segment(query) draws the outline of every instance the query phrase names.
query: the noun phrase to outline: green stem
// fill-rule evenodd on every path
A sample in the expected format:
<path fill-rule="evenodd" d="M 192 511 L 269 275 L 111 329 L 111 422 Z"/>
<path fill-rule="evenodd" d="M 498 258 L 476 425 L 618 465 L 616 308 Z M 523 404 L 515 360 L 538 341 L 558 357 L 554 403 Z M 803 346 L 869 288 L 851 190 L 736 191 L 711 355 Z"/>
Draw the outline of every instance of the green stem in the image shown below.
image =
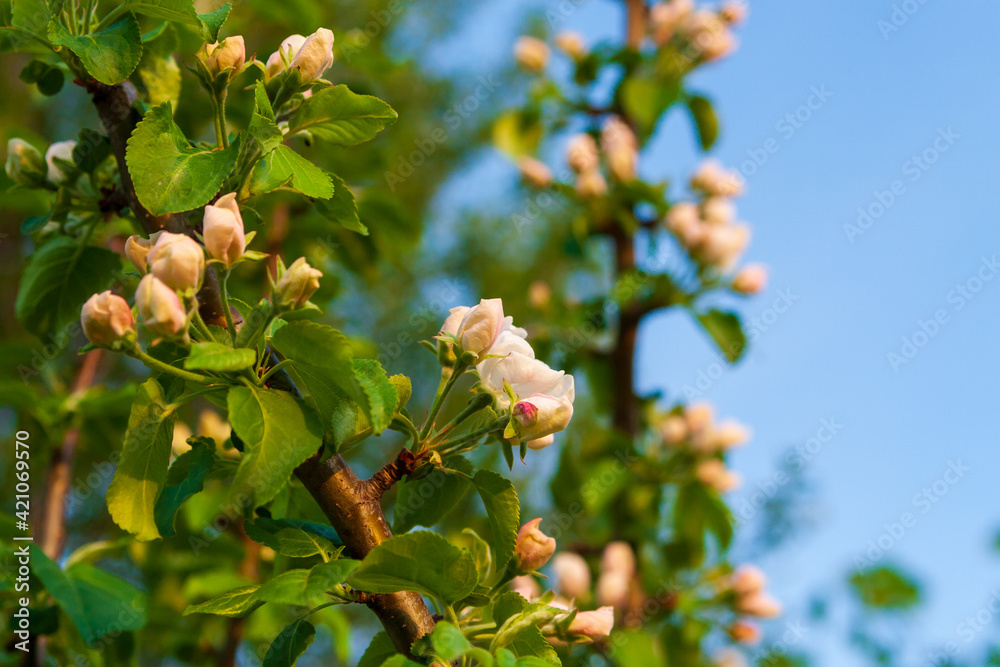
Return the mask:
<path fill-rule="evenodd" d="M 509 417 L 505 416 L 500 418 L 496 424 L 467 433 L 450 440 L 445 441 L 436 445 L 435 448 L 443 454 L 446 449 L 472 441 L 496 431 L 504 429 L 509 421 Z"/>
<path fill-rule="evenodd" d="M 132 6 L 130 3 L 126 3 L 119 6 L 113 10 L 101 20 L 97 26 L 96 31 L 99 31 L 114 23 L 117 19 L 130 11 Z"/>
<path fill-rule="evenodd" d="M 450 392 L 459 378 L 466 371 L 467 366 L 457 362 L 452 371 L 451 375 L 446 379 L 442 378 L 441 382 L 424 425 L 420 432 L 420 436 L 421 440 L 425 440 L 433 427 L 436 418 L 442 407 L 447 396 Z"/>
<path fill-rule="evenodd" d="M 229 145 L 226 117 L 226 109 L 227 89 L 223 89 L 217 96 L 216 108 L 217 118 L 217 131 L 220 135 L 220 145 L 226 149 Z"/>
<path fill-rule="evenodd" d="M 196 329 L 208 342 L 214 342 L 215 340 L 214 336 L 208 326 L 202 318 L 199 311 L 196 308 L 192 320 Z"/>
<path fill-rule="evenodd" d="M 143 363 L 149 368 L 172 374 L 185 380 L 202 384 L 209 384 L 216 381 L 207 376 L 178 368 L 161 361 L 149 355 L 136 346 L 129 354 Z"/>
<path fill-rule="evenodd" d="M 264 383 L 274 374 L 285 367 L 292 364 L 294 360 L 286 359 L 276 364 L 270 368 L 268 370 L 261 378 L 261 382 Z"/>
<path fill-rule="evenodd" d="M 221 386 L 211 386 L 182 396 L 178 399 L 172 405 L 176 408 L 188 403 L 201 396 L 220 391 L 228 390 L 228 386 L 223 385 Z"/>
<path fill-rule="evenodd" d="M 222 306 L 227 324 L 234 346 L 236 341 L 236 331 L 229 303 L 227 284 L 231 269 L 226 269 L 222 274 L 220 281 L 220 287 Z"/>

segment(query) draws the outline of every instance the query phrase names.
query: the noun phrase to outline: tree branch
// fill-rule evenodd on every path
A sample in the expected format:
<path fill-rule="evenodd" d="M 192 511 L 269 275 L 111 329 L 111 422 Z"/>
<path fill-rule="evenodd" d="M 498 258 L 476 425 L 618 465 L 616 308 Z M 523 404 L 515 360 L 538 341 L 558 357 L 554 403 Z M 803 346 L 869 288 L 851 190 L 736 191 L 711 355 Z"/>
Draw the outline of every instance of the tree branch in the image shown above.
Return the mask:
<path fill-rule="evenodd" d="M 394 460 L 390 462 L 374 474 L 365 483 L 369 493 L 374 497 L 379 499 L 397 482 L 407 475 L 413 472 L 419 459 L 404 447 Z"/>
<path fill-rule="evenodd" d="M 366 482 L 358 479 L 339 454 L 322 461 L 321 450 L 297 468 L 296 473 L 322 509 L 343 541 L 349 556 L 361 560 L 374 548 L 392 536 L 381 507 L 379 489 L 388 488 L 406 464 L 398 458 Z M 138 201 L 125 159 L 126 144 L 136 124 L 141 118 L 134 105 L 137 94 L 133 85 L 127 81 L 112 87 L 92 81 L 85 83 L 109 136 L 132 212 L 148 234 L 162 229 L 192 235 L 194 230 L 182 215 L 152 216 Z M 376 614 L 399 652 L 409 655 L 412 642 L 433 630 L 434 622 L 421 596 L 414 592 L 368 595 L 364 602 Z M 206 322 L 217 324 L 224 322 L 219 286 L 214 271 L 208 268 L 204 285 L 198 296 L 200 313 Z M 281 371 L 272 376 L 271 386 L 300 395 L 287 373 Z"/>

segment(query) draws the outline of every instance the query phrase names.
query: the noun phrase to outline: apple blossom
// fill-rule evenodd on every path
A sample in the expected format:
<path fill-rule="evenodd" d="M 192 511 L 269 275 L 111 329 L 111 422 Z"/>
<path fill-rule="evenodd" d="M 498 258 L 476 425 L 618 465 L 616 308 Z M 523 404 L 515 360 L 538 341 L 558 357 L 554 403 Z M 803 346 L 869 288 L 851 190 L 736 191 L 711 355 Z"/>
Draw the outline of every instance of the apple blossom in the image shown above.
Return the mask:
<path fill-rule="evenodd" d="M 757 294 L 765 288 L 767 283 L 768 273 L 766 266 L 758 264 L 748 264 L 737 273 L 733 280 L 732 284 L 734 291 L 748 295 Z"/>
<path fill-rule="evenodd" d="M 732 420 L 728 420 L 723 422 L 716 427 L 709 430 L 708 438 L 714 449 L 720 450 L 724 451 L 744 444 L 749 440 L 751 435 L 749 430 L 741 424 Z"/>
<path fill-rule="evenodd" d="M 570 633 L 584 636 L 591 640 L 596 640 L 609 636 L 614 627 L 614 609 L 610 606 L 603 606 L 593 611 L 579 611 L 567 629 Z"/>
<path fill-rule="evenodd" d="M 510 590 L 517 593 L 527 600 L 531 601 L 537 598 L 541 593 L 539 585 L 535 578 L 530 575 L 521 575 L 511 580 L 510 585 Z"/>
<path fill-rule="evenodd" d="M 781 604 L 775 599 L 763 592 L 759 592 L 738 598 L 736 606 L 737 611 L 741 613 L 759 618 L 770 619 L 780 616 L 782 612 Z"/>
<path fill-rule="evenodd" d="M 719 15 L 722 20 L 732 25 L 742 25 L 746 20 L 749 10 L 747 3 L 740 0 L 730 0 L 722 5 L 719 11 Z"/>
<path fill-rule="evenodd" d="M 695 403 L 686 407 L 684 414 L 689 431 L 693 433 L 697 433 L 709 427 L 713 421 L 714 415 L 714 410 L 708 403 Z"/>
<path fill-rule="evenodd" d="M 538 527 L 542 520 L 541 518 L 536 518 L 524 524 L 518 532 L 514 556 L 518 569 L 522 573 L 535 572 L 547 563 L 556 550 L 556 543 L 555 539 L 544 534 Z"/>
<path fill-rule="evenodd" d="M 150 249 L 146 259 L 149 271 L 169 287 L 183 294 L 192 294 L 200 288 L 204 277 L 205 265 L 204 248 L 187 235 L 167 232 L 162 232 Z"/>
<path fill-rule="evenodd" d="M 220 261 L 228 268 L 234 266 L 242 256 L 245 250 L 246 242 L 243 220 L 236 199 L 236 193 L 229 193 L 219 198 L 214 204 L 206 205 L 203 216 L 203 237 L 206 250 L 212 259 Z"/>
<path fill-rule="evenodd" d="M 702 240 L 694 250 L 694 255 L 704 263 L 722 269 L 732 268 L 748 245 L 751 236 L 749 227 L 745 225 L 730 225 L 724 226 L 710 225 L 705 228 Z"/>
<path fill-rule="evenodd" d="M 606 194 L 608 189 L 607 183 L 604 177 L 598 169 L 594 169 L 582 172 L 578 176 L 576 186 L 577 194 L 581 197 L 587 199 L 600 197 Z"/>
<path fill-rule="evenodd" d="M 17 184 L 25 186 L 39 186 L 46 176 L 46 162 L 39 151 L 27 142 L 21 139 L 16 138 L 8 140 L 7 151 L 7 157 L 5 165 L 7 176 Z"/>
<path fill-rule="evenodd" d="M 754 594 L 762 591 L 765 587 L 767 582 L 766 575 L 758 568 L 752 565 L 744 565 L 737 568 L 733 573 L 731 577 L 731 589 L 739 596 L 744 596 Z"/>
<path fill-rule="evenodd" d="M 70 140 L 52 143 L 45 154 L 45 161 L 47 164 L 47 179 L 52 183 L 56 185 L 63 185 L 67 177 L 63 171 L 61 166 L 56 163 L 57 160 L 73 163 L 73 150 L 76 145 L 76 141 Z"/>
<path fill-rule="evenodd" d="M 301 81 L 306 82 L 313 81 L 321 77 L 324 72 L 331 67 L 334 58 L 333 51 L 334 36 L 332 30 L 321 28 L 306 38 L 302 45 L 297 51 L 290 65 L 291 68 L 298 68 L 301 74 Z"/>
<path fill-rule="evenodd" d="M 529 440 L 536 440 L 563 430 L 567 427 L 572 417 L 573 411 L 572 401 L 563 396 L 558 398 L 543 394 L 534 394 L 520 400 L 514 406 L 512 414 L 519 437 Z"/>
<path fill-rule="evenodd" d="M 677 30 L 682 33 L 686 39 L 697 47 L 706 61 L 712 61 L 720 58 L 734 50 L 736 45 L 736 40 L 725 21 L 712 11 L 706 10 L 699 10 L 683 19 Z"/>
<path fill-rule="evenodd" d="M 619 572 L 624 574 L 629 578 L 633 577 L 636 571 L 636 561 L 634 552 L 630 544 L 624 541 L 618 541 L 610 543 L 606 546 L 602 555 L 601 567 L 603 572 Z"/>
<path fill-rule="evenodd" d="M 738 488 L 741 482 L 740 477 L 736 474 L 726 468 L 724 462 L 718 459 L 708 459 L 697 464 L 695 470 L 695 476 L 701 483 L 712 488 L 720 493 L 724 493 Z"/>
<path fill-rule="evenodd" d="M 605 571 L 599 576 L 596 593 L 598 602 L 603 605 L 609 605 L 620 609 L 628 604 L 631 582 L 631 578 L 621 571 Z"/>
<path fill-rule="evenodd" d="M 159 238 L 164 232 L 156 232 L 147 239 L 139 235 L 132 235 L 125 241 L 124 253 L 141 275 L 145 275 L 148 271 L 148 256 L 153 246 Z"/>
<path fill-rule="evenodd" d="M 666 226 L 678 239 L 685 248 L 692 249 L 699 244 L 704 234 L 703 230 L 704 226 L 697 206 L 691 202 L 681 202 L 671 207 L 666 218 Z"/>
<path fill-rule="evenodd" d="M 502 299 L 482 299 L 478 305 L 470 308 L 464 307 L 452 308 L 441 331 L 454 337 L 462 352 L 472 354 L 480 362 L 488 355 L 493 354 L 492 349 L 503 331 L 513 330 L 516 337 L 524 338 L 528 334 L 522 329 L 512 327 L 512 318 L 504 317 Z"/>
<path fill-rule="evenodd" d="M 736 642 L 748 645 L 752 645 L 758 643 L 761 638 L 761 630 L 755 625 L 746 621 L 738 620 L 729 627 L 728 633 L 731 639 Z"/>
<path fill-rule="evenodd" d="M 517 41 L 514 49 L 515 57 L 519 65 L 530 71 L 537 72 L 544 70 L 549 58 L 549 47 L 545 42 L 537 38 L 529 36 L 522 36 Z"/>
<path fill-rule="evenodd" d="M 268 59 L 265 68 L 265 79 L 269 81 L 286 69 L 286 61 L 290 62 L 301 48 L 306 41 L 306 37 L 298 34 L 294 34 L 285 38 L 279 46 L 278 50 L 272 53 Z"/>
<path fill-rule="evenodd" d="M 661 435 L 665 443 L 669 445 L 677 445 L 684 441 L 688 435 L 688 429 L 686 419 L 679 415 L 669 415 L 663 421 L 660 426 Z"/>
<path fill-rule="evenodd" d="M 534 450 L 542 450 L 554 443 L 554 434 L 550 434 L 541 438 L 530 440 L 526 443 L 528 448 Z"/>
<path fill-rule="evenodd" d="M 90 297 L 82 307 L 81 316 L 81 322 L 84 333 L 90 342 L 99 347 L 110 347 L 135 332 L 135 324 L 131 309 L 125 299 L 108 290 Z"/>
<path fill-rule="evenodd" d="M 702 204 L 702 216 L 704 221 L 709 224 L 720 225 L 727 225 L 731 223 L 735 220 L 736 212 L 736 208 L 731 199 L 723 196 L 710 196 Z"/>
<path fill-rule="evenodd" d="M 607 157 L 610 171 L 619 181 L 630 181 L 634 179 L 636 174 L 637 151 L 638 145 L 636 136 L 627 123 L 618 116 L 609 116 L 603 124 L 601 138 L 603 149 Z"/>
<path fill-rule="evenodd" d="M 575 60 L 583 59 L 587 52 L 583 38 L 579 33 L 571 31 L 565 31 L 555 35 L 554 42 L 558 48 Z"/>
<path fill-rule="evenodd" d="M 530 157 L 524 156 L 517 162 L 522 176 L 525 181 L 535 187 L 542 188 L 548 188 L 552 183 L 553 179 L 551 171 L 545 164 L 538 160 Z"/>
<path fill-rule="evenodd" d="M 671 39 L 679 23 L 693 11 L 693 0 L 671 0 L 667 2 L 659 2 L 650 7 L 649 17 L 654 39 L 658 44 L 664 44 Z"/>
<path fill-rule="evenodd" d="M 274 285 L 273 292 L 275 303 L 283 309 L 288 310 L 299 308 L 303 306 L 319 287 L 319 279 L 323 276 L 322 272 L 310 266 L 304 257 L 300 257 L 288 267 Z"/>
<path fill-rule="evenodd" d="M 505 380 L 519 397 L 542 395 L 557 399 L 566 399 L 571 405 L 575 398 L 574 378 L 563 371 L 555 371 L 543 362 L 534 358 L 534 354 L 527 342 L 514 333 L 505 333 L 490 354 L 502 356 L 485 359 L 476 367 L 485 388 L 493 395 L 501 408 L 506 409 L 511 405 L 504 389 Z"/>
<path fill-rule="evenodd" d="M 587 172 L 596 170 L 599 166 L 599 159 L 597 143 L 592 135 L 584 133 L 580 133 L 572 137 L 569 142 L 567 148 L 567 158 L 569 166 L 577 173 Z"/>
<path fill-rule="evenodd" d="M 716 667 L 748 667 L 749 664 L 743 654 L 736 650 L 731 648 L 722 650 L 714 657 L 713 662 Z"/>
<path fill-rule="evenodd" d="M 231 69 L 235 74 L 244 66 L 246 54 L 244 40 L 241 35 L 226 37 L 223 41 L 204 45 L 204 61 L 207 68 L 212 74 L 216 76 L 225 71 Z"/>
<path fill-rule="evenodd" d="M 736 197 L 742 195 L 744 191 L 744 183 L 741 175 L 737 172 L 725 169 L 718 161 L 710 159 L 704 161 L 694 173 L 690 181 L 691 188 L 709 195 Z"/>
<path fill-rule="evenodd" d="M 557 580 L 559 592 L 570 598 L 584 598 L 589 595 L 591 584 L 591 573 L 589 565 L 580 555 L 572 552 L 563 552 L 556 555 L 551 563 Z"/>
<path fill-rule="evenodd" d="M 151 331 L 160 336 L 170 338 L 184 333 L 188 323 L 188 315 L 179 296 L 176 292 L 152 273 L 143 276 L 136 290 L 136 305 L 144 325 Z"/>

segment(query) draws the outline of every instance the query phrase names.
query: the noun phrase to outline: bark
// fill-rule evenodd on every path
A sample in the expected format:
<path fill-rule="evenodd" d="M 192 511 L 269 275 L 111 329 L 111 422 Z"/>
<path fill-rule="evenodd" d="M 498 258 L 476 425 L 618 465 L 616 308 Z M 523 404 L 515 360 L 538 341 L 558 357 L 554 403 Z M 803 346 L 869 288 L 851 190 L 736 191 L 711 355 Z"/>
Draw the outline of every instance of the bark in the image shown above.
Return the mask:
<path fill-rule="evenodd" d="M 296 473 L 316 500 L 345 544 L 346 550 L 352 558 L 362 559 L 376 546 L 392 536 L 380 504 L 381 495 L 406 467 L 397 460 L 378 473 L 373 481 L 360 481 L 339 454 L 323 461 L 318 453 L 297 468 Z M 161 230 L 192 234 L 194 229 L 181 214 L 153 216 L 138 201 L 125 159 L 127 141 L 141 117 L 134 105 L 136 90 L 128 81 L 110 87 L 90 80 L 85 85 L 92 98 L 110 140 L 121 175 L 122 184 L 132 212 L 147 234 Z M 409 655 L 412 643 L 433 629 L 434 622 L 422 598 L 412 591 L 391 594 L 365 595 L 364 601 L 378 617 L 397 649 Z M 200 313 L 206 322 L 225 325 L 218 282 L 210 268 L 206 273 L 205 284 L 198 296 Z M 271 386 L 299 394 L 286 373 L 278 373 Z"/>

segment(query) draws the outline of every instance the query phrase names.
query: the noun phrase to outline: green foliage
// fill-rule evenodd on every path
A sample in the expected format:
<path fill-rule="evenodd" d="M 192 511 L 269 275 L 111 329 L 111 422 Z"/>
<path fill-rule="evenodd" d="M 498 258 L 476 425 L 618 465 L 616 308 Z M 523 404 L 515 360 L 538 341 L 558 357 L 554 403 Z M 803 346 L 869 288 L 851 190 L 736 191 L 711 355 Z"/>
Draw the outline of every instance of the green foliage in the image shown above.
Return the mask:
<path fill-rule="evenodd" d="M 456 507 L 468 491 L 470 484 L 468 476 L 472 471 L 472 465 L 465 458 L 458 457 L 448 460 L 448 469 L 438 469 L 423 477 L 398 484 L 393 521 L 393 530 L 396 534 L 408 532 L 416 526 L 432 527 L 436 525 L 451 511 Z"/>
<path fill-rule="evenodd" d="M 264 583 L 256 593 L 259 600 L 295 606 L 312 607 L 329 600 L 325 594 L 335 586 L 343 582 L 358 565 L 358 561 L 346 559 L 338 559 L 316 565 L 309 569 L 294 569 L 281 573 Z"/>
<path fill-rule="evenodd" d="M 850 579 L 851 588 L 856 597 L 867 607 L 877 610 L 903 610 L 910 609 L 917 605 L 921 599 L 920 588 L 911 578 L 894 567 L 881 566 L 853 574 Z"/>
<path fill-rule="evenodd" d="M 245 530 L 251 538 L 285 556 L 303 558 L 319 555 L 326 560 L 336 557 L 340 553 L 339 540 L 333 530 L 321 525 L 303 521 L 277 520 L 266 518 L 259 518 L 245 524 Z"/>
<path fill-rule="evenodd" d="M 207 203 L 217 192 L 235 166 L 239 151 L 239 143 L 235 142 L 225 149 L 207 150 L 192 146 L 172 118 L 171 103 L 163 103 L 148 111 L 129 139 L 126 157 L 139 200 L 146 209 L 154 215 L 191 210 Z"/>
<path fill-rule="evenodd" d="M 330 175 L 288 147 L 279 145 L 269 152 L 255 166 L 250 183 L 250 192 L 254 196 L 271 192 L 279 188 L 290 188 L 306 196 L 324 199 L 332 197 L 335 191 Z"/>
<path fill-rule="evenodd" d="M 298 619 L 283 630 L 274 640 L 264 657 L 263 663 L 264 667 L 293 667 L 298 659 L 312 643 L 315 635 L 315 629 L 313 625 L 304 619 Z"/>
<path fill-rule="evenodd" d="M 697 314 L 698 321 L 716 344 L 722 353 L 728 361 L 734 362 L 740 359 L 746 347 L 746 340 L 739 318 L 735 313 L 723 311 L 716 309 L 710 309 L 706 312 Z"/>
<path fill-rule="evenodd" d="M 370 140 L 379 132 L 395 122 L 397 114 L 390 106 L 375 97 L 355 94 L 344 85 L 338 85 L 318 92 L 308 99 L 294 112 L 289 120 L 289 135 L 307 133 L 316 139 L 337 145 L 350 146 Z"/>
<path fill-rule="evenodd" d="M 28 331 L 40 337 L 44 337 L 78 320 L 81 306 L 92 294 L 107 288 L 115 270 L 120 269 L 121 261 L 118 255 L 106 249 L 87 245 L 66 237 L 58 237 L 43 245 L 32 254 L 22 276 L 15 306 L 16 317 Z"/>
<path fill-rule="evenodd" d="M 21 71 L 19 75 L 20 80 L 26 83 L 36 85 L 40 93 L 46 96 L 51 96 L 56 94 L 62 89 L 65 79 L 62 69 L 37 59 L 29 62 Z"/>
<path fill-rule="evenodd" d="M 129 13 L 125 18 L 100 31 L 87 35 L 74 35 L 59 22 L 54 21 L 49 25 L 48 34 L 50 40 L 54 45 L 66 47 L 78 57 L 88 72 L 100 82 L 110 85 L 114 85 L 128 78 L 138 65 L 142 52 L 141 36 L 138 21 Z"/>
<path fill-rule="evenodd" d="M 252 367 L 256 361 L 256 354 L 254 350 L 243 348 L 235 348 L 216 342 L 193 343 L 189 356 L 185 359 L 184 367 L 189 370 L 232 371 L 238 371 Z"/>
<path fill-rule="evenodd" d="M 520 521 L 520 507 L 516 491 L 512 483 L 501 475 L 490 470 L 478 470 L 473 477 L 473 483 L 485 505 L 492 533 L 492 552 L 498 570 L 502 569 L 513 555 Z"/>
<path fill-rule="evenodd" d="M 115 522 L 125 530 L 135 535 L 137 539 L 145 541 L 160 537 L 155 511 L 158 499 L 167 479 L 169 458 L 176 414 L 174 408 L 166 402 L 162 389 L 156 380 L 150 379 L 141 386 L 134 400 L 117 469 L 107 494 L 108 509 Z"/>
<path fill-rule="evenodd" d="M 184 611 L 184 615 L 196 614 L 211 614 L 233 618 L 242 618 L 248 615 L 264 604 L 257 596 L 260 585 L 250 585 L 231 590 L 219 596 L 197 605 L 190 606 Z"/>
<path fill-rule="evenodd" d="M 714 146 L 718 137 L 719 129 L 719 122 L 712 104 L 707 98 L 699 95 L 692 95 L 687 100 L 687 105 L 693 119 L 701 148 L 706 151 Z"/>
<path fill-rule="evenodd" d="M 215 442 L 209 438 L 198 436 L 188 439 L 192 449 L 180 455 L 168 469 L 166 483 L 155 503 L 154 517 L 157 528 L 162 537 L 172 537 L 175 533 L 173 524 L 175 515 L 183 503 L 202 490 L 205 480 L 212 470 L 217 460 L 215 452 Z"/>
<path fill-rule="evenodd" d="M 393 537 L 379 545 L 368 554 L 354 573 L 347 581 L 353 588 L 372 593 L 387 593 L 406 590 L 416 592 L 434 597 L 446 604 L 451 604 L 466 597 L 474 588 L 478 580 L 475 563 L 469 552 L 452 545 L 444 538 L 434 533 L 419 531 Z"/>

